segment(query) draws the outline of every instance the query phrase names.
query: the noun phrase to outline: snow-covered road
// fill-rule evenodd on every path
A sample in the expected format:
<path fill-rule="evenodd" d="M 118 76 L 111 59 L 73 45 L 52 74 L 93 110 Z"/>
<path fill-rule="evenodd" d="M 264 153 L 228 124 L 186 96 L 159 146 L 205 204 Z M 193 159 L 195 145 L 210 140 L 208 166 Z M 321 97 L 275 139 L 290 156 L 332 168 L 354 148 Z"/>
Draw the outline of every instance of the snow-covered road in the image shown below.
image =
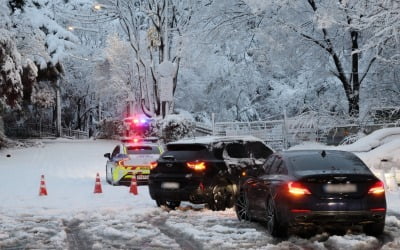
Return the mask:
<path fill-rule="evenodd" d="M 216 249 L 396 249 L 400 249 L 400 216 L 397 211 L 400 193 L 396 192 L 388 193 L 389 214 L 386 221 L 385 234 L 379 238 L 369 237 L 361 233 L 347 234 L 343 236 L 320 234 L 310 239 L 304 239 L 293 236 L 285 240 L 278 240 L 271 237 L 262 225 L 252 222 L 241 222 L 236 219 L 235 212 L 231 209 L 221 212 L 213 212 L 201 206 L 185 203 L 176 211 L 157 208 L 154 201 L 150 199 L 147 186 L 139 186 L 139 196 L 130 195 L 127 187 L 113 187 L 104 182 L 105 160 L 103 154 L 112 150 L 115 142 L 98 140 L 76 141 L 59 139 L 36 142 L 32 147 L 16 149 L 0 150 L 0 249 Z M 103 194 L 93 194 L 96 172 L 101 174 Z M 38 195 L 41 174 L 45 175 L 48 196 L 42 197 Z"/>

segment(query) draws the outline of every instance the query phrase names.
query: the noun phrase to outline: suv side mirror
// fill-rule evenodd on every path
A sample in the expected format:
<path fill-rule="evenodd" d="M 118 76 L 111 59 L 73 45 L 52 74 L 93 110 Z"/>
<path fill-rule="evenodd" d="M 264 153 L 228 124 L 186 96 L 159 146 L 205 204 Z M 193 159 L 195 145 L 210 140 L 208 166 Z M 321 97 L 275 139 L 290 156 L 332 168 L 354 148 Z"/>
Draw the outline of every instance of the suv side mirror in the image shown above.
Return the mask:
<path fill-rule="evenodd" d="M 110 153 L 106 153 L 105 155 L 104 153 L 104 157 L 110 159 L 111 158 L 111 154 Z"/>

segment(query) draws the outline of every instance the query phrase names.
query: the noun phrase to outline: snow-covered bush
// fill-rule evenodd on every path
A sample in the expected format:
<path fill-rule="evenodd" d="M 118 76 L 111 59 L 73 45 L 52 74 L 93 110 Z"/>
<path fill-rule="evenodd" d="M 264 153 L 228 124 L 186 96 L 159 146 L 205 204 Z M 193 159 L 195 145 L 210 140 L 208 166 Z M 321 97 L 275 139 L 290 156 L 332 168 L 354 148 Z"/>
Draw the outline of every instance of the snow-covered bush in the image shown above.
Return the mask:
<path fill-rule="evenodd" d="M 98 130 L 95 136 L 96 138 L 101 139 L 117 139 L 124 134 L 125 127 L 124 126 L 123 121 L 119 120 L 108 120 L 104 119 L 106 120 L 101 121 L 98 126 Z"/>
<path fill-rule="evenodd" d="M 169 115 L 164 119 L 158 119 L 152 122 L 151 127 L 151 135 L 156 136 L 162 139 L 166 143 L 173 141 L 178 140 L 185 137 L 192 136 L 195 128 L 193 120 L 186 116 L 182 115 Z"/>

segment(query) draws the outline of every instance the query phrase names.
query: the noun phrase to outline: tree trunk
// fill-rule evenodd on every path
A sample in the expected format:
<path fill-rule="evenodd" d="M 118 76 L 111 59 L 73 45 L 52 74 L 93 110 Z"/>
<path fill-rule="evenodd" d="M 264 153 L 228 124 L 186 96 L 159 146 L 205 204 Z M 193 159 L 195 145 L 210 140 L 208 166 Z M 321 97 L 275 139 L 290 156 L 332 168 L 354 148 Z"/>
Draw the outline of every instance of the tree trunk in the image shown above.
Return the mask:
<path fill-rule="evenodd" d="M 352 78 L 351 76 L 352 82 L 352 94 L 349 98 L 348 96 L 349 106 L 349 114 L 354 117 L 358 117 L 359 113 L 359 99 L 360 85 L 361 85 L 359 77 L 359 61 L 358 32 L 356 31 L 351 31 L 350 34 L 351 34 L 352 48 Z"/>

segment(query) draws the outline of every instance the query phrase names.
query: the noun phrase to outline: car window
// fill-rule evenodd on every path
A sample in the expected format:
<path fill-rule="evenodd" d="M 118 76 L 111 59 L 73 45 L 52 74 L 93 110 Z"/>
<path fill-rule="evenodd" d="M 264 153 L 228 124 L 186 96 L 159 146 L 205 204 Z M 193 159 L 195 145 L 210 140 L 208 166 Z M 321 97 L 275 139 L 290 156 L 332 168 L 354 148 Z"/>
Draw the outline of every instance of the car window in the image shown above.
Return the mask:
<path fill-rule="evenodd" d="M 176 160 L 188 160 L 205 159 L 214 159 L 213 155 L 212 154 L 205 145 L 199 144 L 168 144 L 167 147 L 167 151 L 166 151 L 162 154 L 160 158 L 162 158 L 165 156 L 171 156 Z"/>
<path fill-rule="evenodd" d="M 277 157 L 275 157 L 275 159 L 270 168 L 269 174 L 271 175 L 275 175 L 280 174 L 279 171 L 280 168 L 282 164 L 282 160 Z"/>
<path fill-rule="evenodd" d="M 288 170 L 284 161 L 280 160 L 281 162 L 281 164 L 279 164 L 279 168 L 277 170 L 277 174 L 282 175 L 286 175 L 288 174 Z"/>
<path fill-rule="evenodd" d="M 127 154 L 160 154 L 160 151 L 158 147 L 154 146 L 143 146 L 137 145 L 139 146 L 127 146 L 126 149 Z"/>
<path fill-rule="evenodd" d="M 254 142 L 248 142 L 246 145 L 248 151 L 251 158 L 255 158 L 258 159 L 262 158 L 265 159 L 273 153 L 266 145 L 261 142 L 257 141 L 252 141 Z"/>
<path fill-rule="evenodd" d="M 248 155 L 246 149 L 243 144 L 239 143 L 231 143 L 226 146 L 226 151 L 229 157 L 234 158 L 248 158 Z"/>
<path fill-rule="evenodd" d="M 273 164 L 276 158 L 275 156 L 271 156 L 264 162 L 266 163 L 264 163 L 262 168 L 263 168 L 265 174 L 270 174 L 271 167 Z"/>
<path fill-rule="evenodd" d="M 116 146 L 113 151 L 111 155 L 111 158 L 114 158 L 120 151 L 120 146 Z"/>

